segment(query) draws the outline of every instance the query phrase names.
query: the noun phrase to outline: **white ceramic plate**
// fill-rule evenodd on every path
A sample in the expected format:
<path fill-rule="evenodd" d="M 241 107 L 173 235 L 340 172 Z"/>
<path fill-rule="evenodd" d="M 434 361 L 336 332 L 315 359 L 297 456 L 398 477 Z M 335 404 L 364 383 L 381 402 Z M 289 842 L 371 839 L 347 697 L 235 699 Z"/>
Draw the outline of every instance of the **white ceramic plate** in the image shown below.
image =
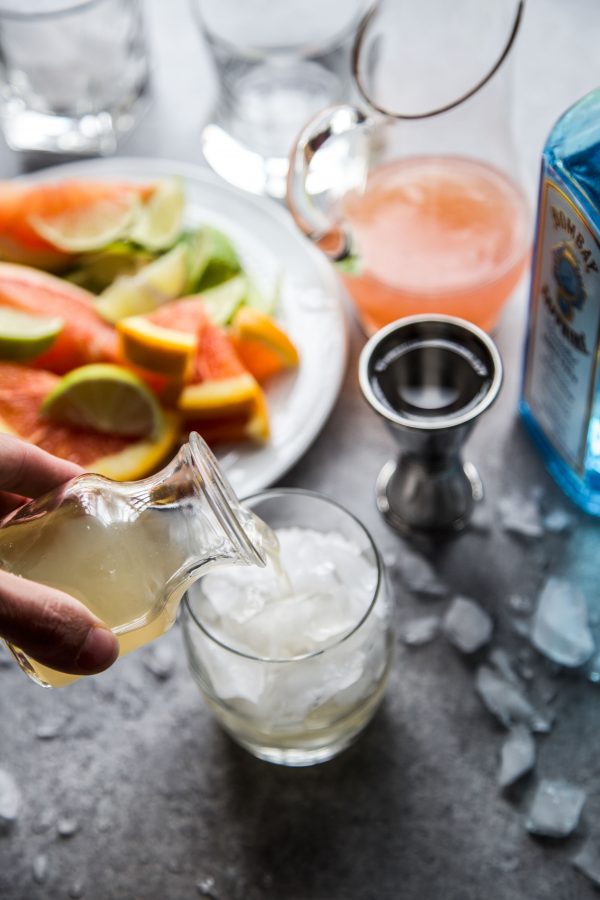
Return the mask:
<path fill-rule="evenodd" d="M 186 195 L 186 223 L 190 225 L 209 223 L 221 228 L 232 239 L 245 268 L 261 290 L 270 291 L 280 278 L 280 301 L 277 317 L 298 348 L 302 363 L 297 371 L 277 378 L 267 389 L 272 436 L 265 446 L 242 444 L 222 449 L 217 455 L 235 491 L 241 496 L 258 491 L 274 483 L 300 458 L 317 436 L 337 398 L 345 370 L 347 351 L 347 333 L 341 289 L 329 263 L 302 237 L 285 211 L 273 203 L 239 192 L 203 168 L 175 162 L 150 159 L 112 158 L 71 163 L 46 169 L 24 177 L 28 180 L 55 180 L 73 177 L 109 179 L 151 180 L 167 176 L 178 176 L 184 180 Z"/>

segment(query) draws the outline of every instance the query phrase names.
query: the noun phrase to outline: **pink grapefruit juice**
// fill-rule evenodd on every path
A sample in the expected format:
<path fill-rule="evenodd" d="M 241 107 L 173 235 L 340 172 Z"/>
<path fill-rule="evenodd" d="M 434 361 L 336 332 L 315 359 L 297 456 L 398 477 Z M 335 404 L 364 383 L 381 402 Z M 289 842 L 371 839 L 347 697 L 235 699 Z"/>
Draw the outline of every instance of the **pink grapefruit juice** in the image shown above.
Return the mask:
<path fill-rule="evenodd" d="M 529 212 L 523 193 L 507 177 L 488 165 L 462 157 L 423 156 L 386 164 L 372 171 L 363 194 L 352 193 L 345 199 L 343 213 L 355 238 L 359 259 L 358 274 L 342 274 L 366 330 L 371 332 L 396 319 L 406 315 L 443 313 L 462 317 L 489 331 L 495 324 L 502 306 L 518 283 L 528 261 L 530 242 Z"/>

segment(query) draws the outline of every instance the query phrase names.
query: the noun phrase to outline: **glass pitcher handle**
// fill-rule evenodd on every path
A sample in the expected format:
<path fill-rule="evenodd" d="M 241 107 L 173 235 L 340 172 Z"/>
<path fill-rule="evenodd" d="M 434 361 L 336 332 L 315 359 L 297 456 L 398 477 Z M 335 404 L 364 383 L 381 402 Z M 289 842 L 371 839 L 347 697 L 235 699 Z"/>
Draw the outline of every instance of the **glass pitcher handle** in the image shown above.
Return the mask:
<path fill-rule="evenodd" d="M 301 132 L 291 153 L 287 187 L 287 205 L 298 227 L 333 261 L 342 261 L 352 254 L 352 234 L 343 222 L 339 201 L 351 190 L 363 190 L 366 182 L 369 164 L 372 123 L 358 108 L 350 105 L 340 105 L 323 110 L 308 122 Z M 324 209 L 317 205 L 314 198 L 318 194 L 327 198 Z"/>

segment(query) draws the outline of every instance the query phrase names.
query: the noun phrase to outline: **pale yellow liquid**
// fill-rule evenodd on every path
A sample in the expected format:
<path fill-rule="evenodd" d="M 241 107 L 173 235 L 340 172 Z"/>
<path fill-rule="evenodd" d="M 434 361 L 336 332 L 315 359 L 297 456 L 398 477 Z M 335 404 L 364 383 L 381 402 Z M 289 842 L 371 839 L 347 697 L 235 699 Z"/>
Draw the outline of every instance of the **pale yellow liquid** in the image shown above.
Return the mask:
<path fill-rule="evenodd" d="M 60 510 L 45 518 L 0 529 L 0 565 L 7 570 L 33 580 L 62 590 L 80 600 L 118 635 L 121 656 L 159 637 L 173 624 L 181 597 L 188 584 L 182 582 L 181 575 L 189 564 L 188 556 L 203 546 L 201 526 L 194 542 L 188 533 L 189 525 L 176 510 L 147 510 L 139 514 L 124 507 L 121 521 L 105 523 L 96 515 L 74 517 Z M 56 687 L 71 683 L 79 677 L 55 671 L 27 657 L 27 664 L 41 683 Z"/>

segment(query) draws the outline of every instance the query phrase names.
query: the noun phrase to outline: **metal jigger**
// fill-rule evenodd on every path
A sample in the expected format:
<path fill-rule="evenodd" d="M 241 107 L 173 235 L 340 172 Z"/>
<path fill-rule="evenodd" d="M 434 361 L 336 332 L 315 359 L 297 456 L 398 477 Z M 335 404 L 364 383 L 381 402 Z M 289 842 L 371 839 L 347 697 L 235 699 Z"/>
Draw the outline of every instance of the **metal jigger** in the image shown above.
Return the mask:
<path fill-rule="evenodd" d="M 376 482 L 377 507 L 390 525 L 405 534 L 458 531 L 467 524 L 475 503 L 483 498 L 482 482 L 474 465 L 461 459 L 461 448 L 477 419 L 496 400 L 502 381 L 502 362 L 496 346 L 487 334 L 467 321 L 445 315 L 405 317 L 378 331 L 367 343 L 360 356 L 359 379 L 362 392 L 368 403 L 385 421 L 401 447 L 398 460 L 386 462 Z"/>

